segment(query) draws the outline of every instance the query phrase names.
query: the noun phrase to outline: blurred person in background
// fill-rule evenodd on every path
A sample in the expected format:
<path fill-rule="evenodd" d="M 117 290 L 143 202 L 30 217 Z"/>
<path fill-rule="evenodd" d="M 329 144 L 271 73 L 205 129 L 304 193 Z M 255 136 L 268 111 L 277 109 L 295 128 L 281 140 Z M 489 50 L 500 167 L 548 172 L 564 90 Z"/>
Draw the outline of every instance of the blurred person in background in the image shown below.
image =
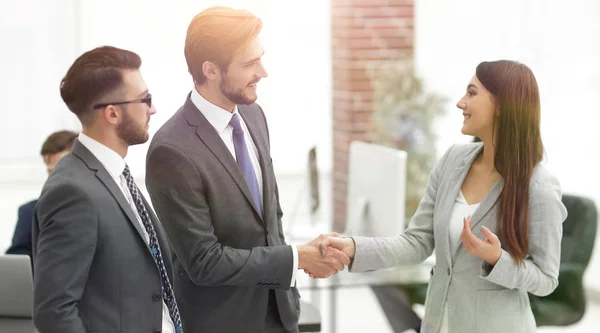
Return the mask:
<path fill-rule="evenodd" d="M 37 199 L 21 205 L 18 210 L 18 219 L 12 239 L 11 245 L 6 252 L 6 254 L 19 254 L 31 256 L 32 247 L 31 240 L 31 227 L 35 206 L 37 203 Z M 48 174 L 50 174 L 57 162 L 69 152 L 78 134 L 71 131 L 63 130 L 51 134 L 43 143 L 40 153 L 46 166 Z"/>

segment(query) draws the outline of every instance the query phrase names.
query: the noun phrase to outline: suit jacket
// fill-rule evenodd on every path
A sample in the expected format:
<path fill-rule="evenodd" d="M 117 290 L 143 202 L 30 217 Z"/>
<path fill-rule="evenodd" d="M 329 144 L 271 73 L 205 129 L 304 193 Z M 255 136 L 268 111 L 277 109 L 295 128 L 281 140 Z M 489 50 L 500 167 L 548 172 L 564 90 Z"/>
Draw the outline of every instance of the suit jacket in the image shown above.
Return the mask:
<path fill-rule="evenodd" d="M 33 321 L 40 333 L 123 332 L 131 333 L 135 332 L 144 333 L 160 331 L 162 324 L 162 306 L 161 281 L 158 269 L 143 237 L 142 228 L 123 193 L 109 173 L 92 153 L 76 140 L 70 153 L 60 160 L 44 185 L 36 210 L 33 226 L 34 300 Z M 160 224 L 148 204 L 144 201 L 156 230 L 167 271 L 172 275 L 172 268 L 168 261 L 169 249 Z"/>
<path fill-rule="evenodd" d="M 530 183 L 529 204 L 529 254 L 521 267 L 517 266 L 508 252 L 503 249 L 500 259 L 494 267 L 467 252 L 461 243 L 454 253 L 450 253 L 449 236 L 449 221 L 458 193 L 474 159 L 482 149 L 482 143 L 454 145 L 449 149 L 431 173 L 424 197 L 404 234 L 394 237 L 373 238 L 355 237 L 356 252 L 351 271 L 366 271 L 401 265 L 421 263 L 435 250 L 436 260 L 428 288 L 421 332 L 430 333 L 439 332 L 445 302 L 448 302 L 448 323 L 450 332 L 536 332 L 536 325 L 529 303 L 528 292 L 540 296 L 548 295 L 557 287 L 559 270 L 562 232 L 562 223 L 566 218 L 566 210 L 561 201 L 561 192 L 558 180 L 541 166 L 536 166 Z M 488 193 L 472 216 L 472 232 L 483 240 L 480 227 L 485 226 L 494 232 L 497 226 L 499 199 L 504 185 L 501 178 Z"/>
<path fill-rule="evenodd" d="M 292 248 L 285 243 L 281 223 L 282 214 L 270 151 L 267 124 L 261 108 L 256 104 L 237 107 L 258 150 L 263 182 L 263 215 L 258 213 L 247 184 L 234 158 L 214 128 L 188 97 L 184 105 L 159 130 L 154 136 L 148 152 L 147 161 L 146 184 L 157 213 L 163 223 L 174 252 L 175 288 L 180 307 L 184 331 L 189 332 L 262 332 L 265 321 L 269 290 L 274 288 L 281 321 L 288 330 L 296 328 L 299 316 L 299 295 L 296 288 L 290 288 L 293 262 Z"/>
<path fill-rule="evenodd" d="M 33 200 L 19 207 L 18 212 L 18 219 L 13 236 L 11 245 L 5 254 L 16 254 L 29 255 L 31 258 L 32 246 L 32 223 L 35 205 L 37 204 L 37 200 Z"/>

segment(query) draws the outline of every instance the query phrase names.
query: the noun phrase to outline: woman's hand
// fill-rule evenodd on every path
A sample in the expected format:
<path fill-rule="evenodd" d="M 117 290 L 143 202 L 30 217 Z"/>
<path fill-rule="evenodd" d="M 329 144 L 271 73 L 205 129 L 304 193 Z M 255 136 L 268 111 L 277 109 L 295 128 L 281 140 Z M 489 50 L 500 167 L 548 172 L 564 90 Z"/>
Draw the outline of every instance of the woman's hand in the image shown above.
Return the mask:
<path fill-rule="evenodd" d="M 481 231 L 485 238 L 484 241 L 480 239 L 471 232 L 471 226 L 472 218 L 470 215 L 464 222 L 463 229 L 460 236 L 464 247 L 470 254 L 483 260 L 492 266 L 494 266 L 498 261 L 502 253 L 501 244 L 497 236 L 484 226 L 481 227 Z"/>

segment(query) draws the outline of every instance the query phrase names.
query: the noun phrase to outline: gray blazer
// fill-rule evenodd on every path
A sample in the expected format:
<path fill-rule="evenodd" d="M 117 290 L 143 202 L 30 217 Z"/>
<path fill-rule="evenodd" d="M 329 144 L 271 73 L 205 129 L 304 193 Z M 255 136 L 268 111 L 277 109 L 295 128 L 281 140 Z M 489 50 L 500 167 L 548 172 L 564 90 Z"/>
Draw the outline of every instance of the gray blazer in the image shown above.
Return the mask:
<path fill-rule="evenodd" d="M 449 332 L 470 332 L 501 333 L 536 332 L 536 325 L 529 303 L 527 292 L 541 296 L 548 295 L 557 287 L 558 281 L 562 232 L 562 223 L 568 214 L 561 200 L 561 192 L 558 180 L 540 165 L 535 168 L 530 184 L 529 221 L 529 254 L 523 266 L 519 267 L 514 263 L 509 253 L 503 250 L 500 260 L 493 268 L 486 263 L 468 253 L 460 243 L 454 254 L 450 253 L 448 227 L 455 200 L 471 164 L 482 148 L 482 143 L 454 145 L 445 154 L 431 173 L 424 197 L 404 234 L 393 237 L 371 238 L 355 237 L 356 254 L 350 271 L 358 272 L 419 263 L 429 257 L 435 249 L 436 261 L 428 288 L 421 333 L 439 332 L 444 305 L 448 302 Z M 500 179 L 486 196 L 473 215 L 472 226 L 473 233 L 483 239 L 479 227 L 484 226 L 495 232 L 498 218 L 497 209 L 504 181 Z"/>
<path fill-rule="evenodd" d="M 37 205 L 33 223 L 34 305 L 33 321 L 40 333 L 124 332 L 131 333 L 144 333 L 158 331 L 162 328 L 162 309 L 161 282 L 158 269 L 143 236 L 141 227 L 121 190 L 107 171 L 91 152 L 76 140 L 70 153 L 61 159 L 45 183 Z M 166 268 L 170 275 L 172 271 L 168 258 L 169 249 L 160 224 L 146 201 L 145 203 L 157 233 L 160 246 L 165 258 Z"/>
<path fill-rule="evenodd" d="M 299 295 L 296 288 L 290 288 L 293 262 L 292 248 L 285 243 L 281 222 L 282 212 L 270 152 L 268 128 L 262 109 L 256 104 L 238 106 L 239 113 L 243 119 L 258 150 L 263 182 L 263 215 L 259 214 L 244 178 L 234 158 L 214 128 L 188 97 L 184 105 L 159 130 L 154 136 L 148 152 L 146 182 L 152 200 L 174 250 L 175 288 L 185 332 L 262 332 L 267 309 L 269 289 L 274 289 L 281 320 L 286 329 L 291 330 L 297 327 L 299 312 Z"/>

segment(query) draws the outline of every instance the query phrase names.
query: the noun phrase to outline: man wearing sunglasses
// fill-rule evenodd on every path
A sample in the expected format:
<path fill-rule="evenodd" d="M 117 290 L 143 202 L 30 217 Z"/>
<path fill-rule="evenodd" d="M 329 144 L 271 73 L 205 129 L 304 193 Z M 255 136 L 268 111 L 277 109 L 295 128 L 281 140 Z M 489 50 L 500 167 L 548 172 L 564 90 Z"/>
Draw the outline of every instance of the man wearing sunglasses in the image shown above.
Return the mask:
<path fill-rule="evenodd" d="M 86 52 L 73 63 L 61 83 L 60 92 L 65 104 L 81 121 L 82 131 L 69 153 L 55 167 L 45 184 L 37 205 L 33 223 L 34 305 L 33 317 L 34 323 L 40 333 L 121 332 L 150 332 L 177 333 L 183 332 L 172 285 L 172 269 L 169 261 L 170 251 L 162 227 L 148 203 L 140 192 L 124 159 L 130 146 L 145 143 L 149 139 L 148 128 L 150 118 L 156 111 L 139 70 L 141 63 L 139 55 L 126 50 L 105 46 Z"/>

